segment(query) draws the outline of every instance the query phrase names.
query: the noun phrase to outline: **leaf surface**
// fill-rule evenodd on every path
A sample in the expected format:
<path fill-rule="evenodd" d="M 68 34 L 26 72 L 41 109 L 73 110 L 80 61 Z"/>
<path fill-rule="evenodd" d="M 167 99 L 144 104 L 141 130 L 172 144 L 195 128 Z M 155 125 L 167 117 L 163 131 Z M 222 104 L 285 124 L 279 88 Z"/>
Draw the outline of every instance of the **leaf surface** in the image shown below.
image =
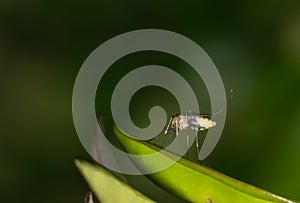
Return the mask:
<path fill-rule="evenodd" d="M 123 203 L 153 203 L 154 201 L 147 197 L 124 182 L 111 173 L 106 169 L 101 166 L 90 163 L 86 161 L 76 159 L 75 163 L 77 167 L 99 200 L 103 203 L 118 203 L 116 202 Z"/>
<path fill-rule="evenodd" d="M 284 198 L 266 191 L 227 176 L 207 167 L 202 166 L 183 158 L 181 158 L 171 166 L 161 171 L 147 175 L 148 178 L 167 191 L 183 199 L 192 202 L 215 203 L 230 203 L 234 202 L 253 203 L 266 203 L 275 202 L 279 203 L 288 202 L 292 203 L 293 201 Z M 142 171 L 148 171 L 150 167 L 156 168 L 167 159 L 174 159 L 175 155 L 174 154 L 159 152 L 163 149 L 143 141 L 136 140 L 127 135 L 119 129 L 115 127 L 115 132 L 120 142 L 128 153 L 140 155 L 158 153 L 162 154 L 150 162 L 142 158 L 143 157 L 132 160 L 137 167 Z"/>

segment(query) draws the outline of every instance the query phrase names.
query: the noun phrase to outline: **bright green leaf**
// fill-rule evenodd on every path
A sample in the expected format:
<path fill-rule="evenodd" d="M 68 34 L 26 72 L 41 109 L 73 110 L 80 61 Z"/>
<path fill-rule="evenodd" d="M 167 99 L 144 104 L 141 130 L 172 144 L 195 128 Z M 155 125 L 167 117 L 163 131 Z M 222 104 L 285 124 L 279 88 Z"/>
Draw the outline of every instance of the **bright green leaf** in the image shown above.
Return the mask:
<path fill-rule="evenodd" d="M 159 172 L 147 175 L 148 178 L 167 191 L 183 199 L 191 202 L 216 203 L 230 203 L 234 202 L 251 203 L 290 202 L 290 203 L 294 202 L 266 191 L 232 178 L 211 169 L 182 158 L 171 166 L 170 167 Z M 128 153 L 141 155 L 155 153 L 161 150 L 161 149 L 146 142 L 132 139 L 117 128 L 115 128 L 115 132 L 120 142 Z M 157 166 L 167 159 L 172 159 L 175 155 L 167 153 L 161 154 L 152 164 L 142 158 L 134 159 L 133 161 L 138 168 L 143 171 L 149 171 L 149 167 L 157 168 Z"/>
<path fill-rule="evenodd" d="M 80 160 L 75 160 L 75 164 L 80 171 L 91 188 L 99 200 L 103 203 L 153 203 L 153 201 L 139 192 L 127 184 L 125 183 L 102 167 L 98 165 L 94 165 L 86 161 Z"/>

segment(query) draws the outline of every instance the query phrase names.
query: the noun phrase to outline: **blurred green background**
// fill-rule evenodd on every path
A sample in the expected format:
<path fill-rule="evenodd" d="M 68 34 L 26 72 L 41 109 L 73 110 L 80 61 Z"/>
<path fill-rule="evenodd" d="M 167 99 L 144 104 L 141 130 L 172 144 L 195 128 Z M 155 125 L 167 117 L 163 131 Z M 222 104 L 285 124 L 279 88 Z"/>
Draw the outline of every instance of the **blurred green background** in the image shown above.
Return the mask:
<path fill-rule="evenodd" d="M 76 75 L 87 56 L 98 46 L 105 41 L 119 34 L 132 30 L 150 28 L 165 29 L 185 35 L 200 45 L 209 55 L 216 65 L 223 79 L 228 98 L 228 114 L 223 134 L 215 150 L 203 163 L 228 175 L 291 199 L 300 199 L 300 48 L 300 5 L 298 1 L 192 1 L 185 3 L 170 1 L 41 1 L 34 0 L 17 1 L 0 1 L 0 45 L 1 123 L 0 152 L 1 156 L 0 173 L 0 202 L 83 202 L 83 194 L 88 188 L 72 162 L 75 157 L 91 158 L 81 145 L 73 126 L 71 106 L 72 90 Z M 201 101 L 199 109 L 209 112 L 209 102 L 205 88 L 200 80 L 184 68 L 185 64 L 171 55 L 147 52 L 134 54 L 117 61 L 110 73 L 112 80 L 102 81 L 97 96 L 96 112 L 105 116 L 104 121 L 108 128 L 112 126 L 112 121 L 108 114 L 109 100 L 103 99 L 110 94 L 106 90 L 112 90 L 118 78 L 130 70 L 141 65 L 154 64 L 165 65 L 181 73 L 189 80 Z M 178 107 L 173 97 L 168 92 L 152 87 L 141 89 L 133 98 L 130 111 L 136 124 L 142 126 L 147 124 L 147 111 L 151 106 L 159 104 L 166 106 L 169 114 L 175 114 Z M 141 177 L 131 177 L 131 182 L 157 200 L 175 198 L 165 195 Z"/>

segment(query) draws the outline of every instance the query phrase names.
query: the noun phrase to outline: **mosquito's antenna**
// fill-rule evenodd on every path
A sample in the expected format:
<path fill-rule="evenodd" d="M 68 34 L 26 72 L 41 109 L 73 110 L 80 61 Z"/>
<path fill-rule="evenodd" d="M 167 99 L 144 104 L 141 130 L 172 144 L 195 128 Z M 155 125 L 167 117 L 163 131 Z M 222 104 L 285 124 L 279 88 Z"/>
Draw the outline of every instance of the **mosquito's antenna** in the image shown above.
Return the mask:
<path fill-rule="evenodd" d="M 171 117 L 167 126 L 164 132 L 164 134 L 167 134 L 168 131 L 172 120 L 172 117 Z"/>
<path fill-rule="evenodd" d="M 223 112 L 223 110 L 221 110 L 217 112 L 211 115 L 213 116 L 217 115 Z"/>

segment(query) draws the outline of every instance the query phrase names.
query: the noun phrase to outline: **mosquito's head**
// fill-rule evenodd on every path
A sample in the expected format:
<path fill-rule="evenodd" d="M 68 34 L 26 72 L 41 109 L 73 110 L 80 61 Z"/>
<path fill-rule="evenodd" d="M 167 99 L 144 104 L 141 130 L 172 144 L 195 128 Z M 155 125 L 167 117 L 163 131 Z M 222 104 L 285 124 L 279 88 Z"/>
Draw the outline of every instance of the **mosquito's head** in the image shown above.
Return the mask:
<path fill-rule="evenodd" d="M 203 119 L 202 122 L 204 125 L 206 129 L 208 129 L 215 126 L 216 124 L 216 122 L 211 120 L 210 118 L 205 118 L 207 119 Z"/>
<path fill-rule="evenodd" d="M 197 123 L 198 122 L 200 126 L 200 130 L 205 130 L 213 127 L 216 126 L 216 122 L 211 120 L 210 118 L 202 117 L 201 117 L 197 119 Z"/>
<path fill-rule="evenodd" d="M 216 122 L 211 120 L 210 121 L 210 127 L 212 127 L 216 126 Z"/>

